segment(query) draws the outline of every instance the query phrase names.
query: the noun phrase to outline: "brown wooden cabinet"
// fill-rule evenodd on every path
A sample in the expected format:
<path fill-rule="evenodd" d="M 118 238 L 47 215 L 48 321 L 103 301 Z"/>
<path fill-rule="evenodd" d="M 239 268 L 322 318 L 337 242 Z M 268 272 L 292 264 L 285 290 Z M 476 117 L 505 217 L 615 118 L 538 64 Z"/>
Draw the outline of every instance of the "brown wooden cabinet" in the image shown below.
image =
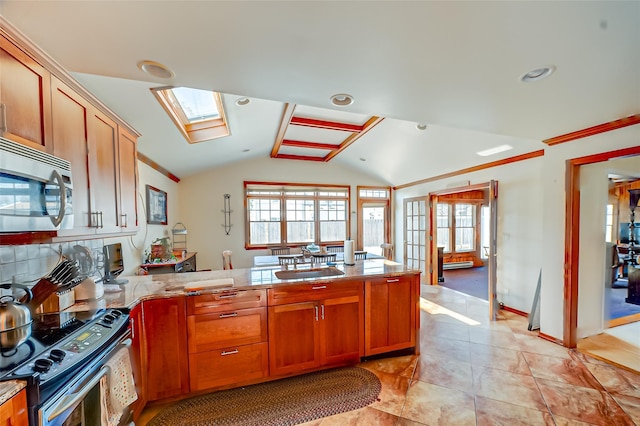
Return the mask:
<path fill-rule="evenodd" d="M 52 152 L 51 133 L 51 115 L 50 72 L 43 67 L 5 37 L 0 35 L 0 135 L 8 139 L 48 152 Z"/>
<path fill-rule="evenodd" d="M 137 419 L 143 410 L 146 404 L 146 372 L 142 362 L 146 357 L 147 353 L 146 348 L 146 342 L 144 338 L 143 317 L 143 304 L 138 304 L 130 310 L 130 324 L 132 345 L 131 346 L 131 360 L 133 373 L 138 399 L 133 403 L 132 408 L 134 415 L 134 419 Z"/>
<path fill-rule="evenodd" d="M 137 161 L 136 138 L 94 107 L 80 95 L 63 82 L 54 76 L 52 80 L 52 105 L 54 154 L 71 162 L 74 188 L 73 196 L 74 214 L 74 229 L 60 231 L 59 236 L 102 234 L 134 233 L 137 229 Z"/>
<path fill-rule="evenodd" d="M 269 352 L 270 376 L 283 376 L 327 366 L 345 365 L 358 362 L 363 354 L 364 331 L 363 324 L 363 288 L 361 280 L 341 283 L 312 284 L 285 286 L 268 290 Z"/>
<path fill-rule="evenodd" d="M 234 384 L 238 385 L 255 381 L 268 376 L 267 312 L 265 290 L 232 290 L 187 297 L 187 319 L 189 363 L 190 391 L 197 391 Z"/>
<path fill-rule="evenodd" d="M 73 182 L 74 229 L 58 231 L 57 241 L 80 237 L 93 237 L 111 235 L 134 234 L 138 226 L 137 203 L 138 192 L 137 157 L 137 134 L 39 49 L 20 35 L 0 26 L 0 135 L 15 141 L 53 154 L 71 162 Z M 28 243 L 36 236 L 25 235 L 18 243 Z"/>
<path fill-rule="evenodd" d="M 8 426 L 19 426 L 28 424 L 28 417 L 26 395 L 26 390 L 23 389 L 10 399 L 0 406 L 0 424 Z"/>
<path fill-rule="evenodd" d="M 146 395 L 148 402 L 180 395 L 189 392 L 189 376 L 187 348 L 185 296 L 176 297 L 148 300 L 143 302 L 145 352 L 143 362 L 146 367 Z"/>
<path fill-rule="evenodd" d="M 133 232 L 137 230 L 138 226 L 137 202 L 138 192 L 137 150 L 137 137 L 126 130 L 119 126 L 118 137 L 118 175 L 119 179 L 118 183 L 119 197 L 119 226 L 123 232 Z"/>
<path fill-rule="evenodd" d="M 417 339 L 419 316 L 418 302 L 419 292 L 419 275 L 417 276 L 403 276 L 365 280 L 365 352 L 366 356 L 415 347 Z"/>

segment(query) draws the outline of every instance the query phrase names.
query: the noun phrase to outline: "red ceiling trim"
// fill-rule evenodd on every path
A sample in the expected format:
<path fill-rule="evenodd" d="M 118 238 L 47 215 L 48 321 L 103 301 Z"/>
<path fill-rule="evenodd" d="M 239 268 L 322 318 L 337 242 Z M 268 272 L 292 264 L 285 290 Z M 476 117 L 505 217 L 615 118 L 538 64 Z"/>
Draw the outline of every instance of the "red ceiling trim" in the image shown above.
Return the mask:
<path fill-rule="evenodd" d="M 385 119 L 382 117 L 373 116 L 363 125 L 363 129 L 361 132 L 352 134 L 340 144 L 339 148 L 331 152 L 325 157 L 324 161 L 327 162 L 344 150 L 358 139 L 363 136 L 378 124 Z"/>
<path fill-rule="evenodd" d="M 270 155 L 272 158 L 276 158 L 279 150 L 284 139 L 285 134 L 288 126 L 293 116 L 296 106 L 296 104 L 285 103 L 283 110 L 283 113 L 278 131 L 275 142 Z"/>
<path fill-rule="evenodd" d="M 308 148 L 328 150 L 333 150 L 339 148 L 340 145 L 335 144 L 311 142 L 301 141 L 288 140 L 284 139 L 281 144 L 283 146 L 288 146 L 304 148 Z"/>
<path fill-rule="evenodd" d="M 304 156 L 300 155 L 284 154 L 277 154 L 274 158 L 286 159 L 295 160 L 314 161 L 321 162 L 325 161 L 324 157 Z"/>
<path fill-rule="evenodd" d="M 587 137 L 633 125 L 640 124 L 640 114 L 636 114 L 628 117 L 616 120 L 591 127 L 551 138 L 542 141 L 550 146 L 575 140 Z"/>
<path fill-rule="evenodd" d="M 297 125 L 309 127 L 320 128 L 324 129 L 345 131 L 352 132 L 360 132 L 366 127 L 363 125 L 358 125 L 346 123 L 320 120 L 302 117 L 292 117 L 290 123 L 292 125 Z"/>

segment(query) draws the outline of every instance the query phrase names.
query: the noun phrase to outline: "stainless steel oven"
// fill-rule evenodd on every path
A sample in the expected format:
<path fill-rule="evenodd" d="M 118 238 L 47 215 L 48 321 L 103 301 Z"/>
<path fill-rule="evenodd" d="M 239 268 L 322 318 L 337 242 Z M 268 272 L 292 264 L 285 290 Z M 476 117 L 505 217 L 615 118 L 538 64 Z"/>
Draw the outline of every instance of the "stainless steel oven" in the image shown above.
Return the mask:
<path fill-rule="evenodd" d="M 30 425 L 49 426 L 53 425 L 76 426 L 100 425 L 102 416 L 105 397 L 100 384 L 101 378 L 109 374 L 109 359 L 122 348 L 131 344 L 128 313 L 113 309 L 89 313 L 50 314 L 38 317 L 31 337 L 14 351 L 0 354 L 1 380 L 22 379 L 27 381 L 27 404 Z M 133 416 L 128 407 L 120 407 L 120 424 L 129 424 Z"/>

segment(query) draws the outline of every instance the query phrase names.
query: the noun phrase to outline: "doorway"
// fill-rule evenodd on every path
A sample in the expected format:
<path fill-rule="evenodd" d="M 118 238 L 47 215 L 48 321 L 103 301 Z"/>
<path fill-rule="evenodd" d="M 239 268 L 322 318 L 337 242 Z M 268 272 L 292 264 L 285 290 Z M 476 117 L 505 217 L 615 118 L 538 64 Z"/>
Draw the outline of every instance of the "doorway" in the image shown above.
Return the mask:
<path fill-rule="evenodd" d="M 390 188 L 380 187 L 368 187 L 360 186 L 356 189 L 358 194 L 357 201 L 358 209 L 357 246 L 359 250 L 378 255 L 383 255 L 382 244 L 391 242 L 390 227 Z"/>

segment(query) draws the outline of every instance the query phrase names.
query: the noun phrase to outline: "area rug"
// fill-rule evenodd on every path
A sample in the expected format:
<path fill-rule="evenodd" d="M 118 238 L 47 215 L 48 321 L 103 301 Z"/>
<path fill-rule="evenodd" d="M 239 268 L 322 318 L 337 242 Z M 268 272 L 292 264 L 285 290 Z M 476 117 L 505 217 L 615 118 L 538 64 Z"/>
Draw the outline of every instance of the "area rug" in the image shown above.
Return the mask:
<path fill-rule="evenodd" d="M 160 426 L 251 425 L 268 425 L 277 426 L 298 424 L 364 407 L 376 401 L 381 390 L 381 384 L 376 375 L 365 369 L 357 367 L 346 367 L 317 372 L 260 384 L 239 388 L 215 392 L 181 401 L 163 410 L 149 422 L 147 426 Z"/>

